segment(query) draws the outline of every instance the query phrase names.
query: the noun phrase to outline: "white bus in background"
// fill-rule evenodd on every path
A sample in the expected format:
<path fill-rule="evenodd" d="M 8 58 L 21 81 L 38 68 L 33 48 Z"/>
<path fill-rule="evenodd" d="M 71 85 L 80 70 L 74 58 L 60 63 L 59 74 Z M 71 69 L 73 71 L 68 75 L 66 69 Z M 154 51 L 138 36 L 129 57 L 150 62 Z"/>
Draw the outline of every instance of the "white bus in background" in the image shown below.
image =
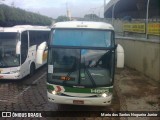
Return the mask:
<path fill-rule="evenodd" d="M 0 79 L 21 79 L 26 76 L 29 75 L 33 75 L 36 69 L 43 65 L 47 62 L 47 50 L 44 51 L 43 56 L 43 64 L 39 65 L 36 62 L 36 55 L 38 47 L 43 46 L 43 44 L 47 44 L 47 43 L 49 39 L 50 28 L 46 26 L 40 26 L 22 25 L 16 25 L 18 26 L 10 27 L 0 28 Z"/>

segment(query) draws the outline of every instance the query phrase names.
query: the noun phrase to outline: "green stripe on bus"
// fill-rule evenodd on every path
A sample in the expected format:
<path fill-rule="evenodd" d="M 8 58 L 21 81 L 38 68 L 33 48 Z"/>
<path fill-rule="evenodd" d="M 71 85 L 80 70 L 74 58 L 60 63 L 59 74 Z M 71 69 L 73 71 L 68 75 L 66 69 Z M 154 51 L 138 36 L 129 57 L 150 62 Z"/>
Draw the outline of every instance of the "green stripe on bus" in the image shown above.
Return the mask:
<path fill-rule="evenodd" d="M 107 88 L 103 87 L 91 88 L 80 88 L 68 87 L 64 87 L 63 85 L 63 87 L 65 91 L 65 92 L 78 93 L 102 93 L 106 91 L 107 92 L 108 91 L 109 92 L 113 92 L 113 87 L 112 86 L 110 87 L 105 87 Z M 54 88 L 53 85 L 49 85 L 48 83 L 47 88 L 48 90 L 52 90 L 53 92 Z"/>
<path fill-rule="evenodd" d="M 52 90 L 53 92 L 54 88 L 52 85 L 47 84 L 47 88 L 48 90 Z"/>
<path fill-rule="evenodd" d="M 66 92 L 79 93 L 91 93 L 90 90 L 91 92 L 90 88 L 76 88 L 68 87 L 64 87 L 65 91 Z"/>

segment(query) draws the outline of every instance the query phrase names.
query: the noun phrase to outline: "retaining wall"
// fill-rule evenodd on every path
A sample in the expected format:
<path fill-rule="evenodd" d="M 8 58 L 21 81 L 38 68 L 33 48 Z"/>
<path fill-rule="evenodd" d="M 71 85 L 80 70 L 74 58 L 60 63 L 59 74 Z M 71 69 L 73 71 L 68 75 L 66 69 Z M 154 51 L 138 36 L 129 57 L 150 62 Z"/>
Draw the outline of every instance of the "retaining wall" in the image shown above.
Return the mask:
<path fill-rule="evenodd" d="M 155 80 L 160 82 L 160 40 L 153 40 L 143 39 L 133 38 L 121 37 L 117 37 L 116 40 L 116 42 L 122 45 L 124 49 L 125 55 L 125 65 L 131 68 L 135 69 L 149 77 Z"/>

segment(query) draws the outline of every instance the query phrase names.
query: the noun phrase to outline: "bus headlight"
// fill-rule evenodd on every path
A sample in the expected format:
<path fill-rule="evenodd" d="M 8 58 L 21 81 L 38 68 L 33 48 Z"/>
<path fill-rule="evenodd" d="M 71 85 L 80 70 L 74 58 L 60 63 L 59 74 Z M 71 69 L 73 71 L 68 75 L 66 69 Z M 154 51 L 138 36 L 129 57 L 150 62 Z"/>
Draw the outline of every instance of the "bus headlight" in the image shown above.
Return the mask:
<path fill-rule="evenodd" d="M 57 92 L 54 90 L 50 92 L 54 95 L 61 95 L 61 93 L 59 92 Z"/>
<path fill-rule="evenodd" d="M 107 97 L 107 95 L 108 94 L 104 93 L 100 96 L 105 97 Z"/>
<path fill-rule="evenodd" d="M 52 94 L 55 95 L 58 93 L 54 90 L 53 92 L 52 90 Z"/>
<path fill-rule="evenodd" d="M 54 90 L 47 90 L 50 94 L 57 95 L 61 95 L 61 93 Z"/>
<path fill-rule="evenodd" d="M 110 96 L 112 94 L 108 93 L 103 93 L 102 92 L 101 97 L 104 97 L 105 98 Z"/>

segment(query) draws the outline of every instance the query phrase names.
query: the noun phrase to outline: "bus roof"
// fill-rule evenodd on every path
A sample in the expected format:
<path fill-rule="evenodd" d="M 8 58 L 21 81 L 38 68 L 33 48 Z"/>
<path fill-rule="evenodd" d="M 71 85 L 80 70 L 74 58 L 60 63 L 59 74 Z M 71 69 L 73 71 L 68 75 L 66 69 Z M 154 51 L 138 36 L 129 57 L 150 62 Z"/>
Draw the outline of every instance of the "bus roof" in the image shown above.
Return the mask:
<path fill-rule="evenodd" d="M 97 22 L 83 21 L 68 21 L 66 22 L 60 22 L 56 23 L 51 27 L 54 28 L 84 28 L 88 29 L 86 28 L 91 29 L 103 29 L 110 30 L 114 30 L 113 26 L 110 24 L 102 22 Z"/>
<path fill-rule="evenodd" d="M 39 26 L 25 25 L 15 25 L 17 26 L 9 27 L 0 27 L 0 32 L 20 32 L 20 33 L 27 30 L 34 30 L 32 31 L 36 30 L 39 30 L 48 31 L 51 29 L 47 26 Z"/>

